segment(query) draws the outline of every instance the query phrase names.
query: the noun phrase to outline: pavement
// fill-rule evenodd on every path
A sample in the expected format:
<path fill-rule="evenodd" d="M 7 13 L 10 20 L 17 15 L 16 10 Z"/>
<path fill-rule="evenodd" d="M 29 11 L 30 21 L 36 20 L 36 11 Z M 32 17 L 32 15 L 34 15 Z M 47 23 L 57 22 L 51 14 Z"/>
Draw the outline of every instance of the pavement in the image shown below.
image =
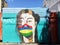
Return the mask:
<path fill-rule="evenodd" d="M 30 43 L 31 44 L 21 43 L 0 43 L 0 45 L 39 45 L 35 43 L 34 44 Z"/>
<path fill-rule="evenodd" d="M 60 44 L 43 44 L 31 43 L 0 43 L 0 45 L 60 45 Z"/>

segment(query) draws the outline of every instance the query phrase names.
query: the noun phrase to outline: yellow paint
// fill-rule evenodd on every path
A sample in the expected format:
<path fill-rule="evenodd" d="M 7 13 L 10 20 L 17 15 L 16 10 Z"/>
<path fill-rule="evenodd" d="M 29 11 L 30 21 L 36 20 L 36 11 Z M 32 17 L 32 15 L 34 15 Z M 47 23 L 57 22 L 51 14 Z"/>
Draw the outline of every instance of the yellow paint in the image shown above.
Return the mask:
<path fill-rule="evenodd" d="M 33 31 L 31 30 L 21 30 L 18 32 L 23 33 L 28 33 Z"/>

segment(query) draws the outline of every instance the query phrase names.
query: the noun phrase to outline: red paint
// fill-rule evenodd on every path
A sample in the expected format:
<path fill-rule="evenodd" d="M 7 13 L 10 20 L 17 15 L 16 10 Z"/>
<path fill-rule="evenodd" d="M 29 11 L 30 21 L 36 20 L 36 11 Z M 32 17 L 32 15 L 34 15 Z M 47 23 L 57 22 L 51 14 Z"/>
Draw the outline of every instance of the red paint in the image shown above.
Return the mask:
<path fill-rule="evenodd" d="M 29 26 L 27 27 L 32 28 L 32 26 L 27 25 L 29 24 L 26 24 L 18 26 L 18 28 L 23 28 L 25 26 Z"/>
<path fill-rule="evenodd" d="M 22 26 L 18 26 L 18 28 L 22 28 Z"/>

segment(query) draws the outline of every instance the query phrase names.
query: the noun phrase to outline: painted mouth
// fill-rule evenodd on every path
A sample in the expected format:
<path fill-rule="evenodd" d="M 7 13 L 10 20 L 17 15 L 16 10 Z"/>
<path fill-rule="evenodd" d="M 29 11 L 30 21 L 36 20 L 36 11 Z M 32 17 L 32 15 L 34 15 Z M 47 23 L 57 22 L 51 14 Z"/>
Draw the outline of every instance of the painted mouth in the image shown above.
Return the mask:
<path fill-rule="evenodd" d="M 24 30 L 19 30 L 19 31 L 21 34 L 22 35 L 26 37 L 33 35 L 32 34 L 32 30 L 26 29 Z"/>
<path fill-rule="evenodd" d="M 32 26 L 28 25 L 29 24 L 25 24 L 21 26 L 18 26 L 19 33 L 24 36 L 27 37 L 31 36 L 32 34 Z"/>

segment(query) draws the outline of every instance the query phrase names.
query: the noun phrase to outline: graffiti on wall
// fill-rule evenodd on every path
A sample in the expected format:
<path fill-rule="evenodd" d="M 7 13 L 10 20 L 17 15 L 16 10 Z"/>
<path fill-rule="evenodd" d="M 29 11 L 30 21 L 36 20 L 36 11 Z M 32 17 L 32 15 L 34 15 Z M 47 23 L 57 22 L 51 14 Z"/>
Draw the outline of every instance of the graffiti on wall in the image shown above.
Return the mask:
<path fill-rule="evenodd" d="M 48 8 L 3 8 L 2 23 L 3 21 L 2 27 L 3 33 L 2 37 L 3 35 L 3 42 L 20 42 L 29 43 L 33 43 L 37 42 L 35 43 L 40 42 L 48 42 L 48 32 L 47 27 L 49 27 L 45 25 L 47 24 L 45 24 L 47 20 L 47 18 L 44 18 L 49 14 L 47 12 Z M 48 23 L 48 22 L 47 21 L 47 23 Z M 12 34 L 12 35 L 11 36 L 11 34 Z M 47 39 L 44 39 L 45 38 Z"/>

